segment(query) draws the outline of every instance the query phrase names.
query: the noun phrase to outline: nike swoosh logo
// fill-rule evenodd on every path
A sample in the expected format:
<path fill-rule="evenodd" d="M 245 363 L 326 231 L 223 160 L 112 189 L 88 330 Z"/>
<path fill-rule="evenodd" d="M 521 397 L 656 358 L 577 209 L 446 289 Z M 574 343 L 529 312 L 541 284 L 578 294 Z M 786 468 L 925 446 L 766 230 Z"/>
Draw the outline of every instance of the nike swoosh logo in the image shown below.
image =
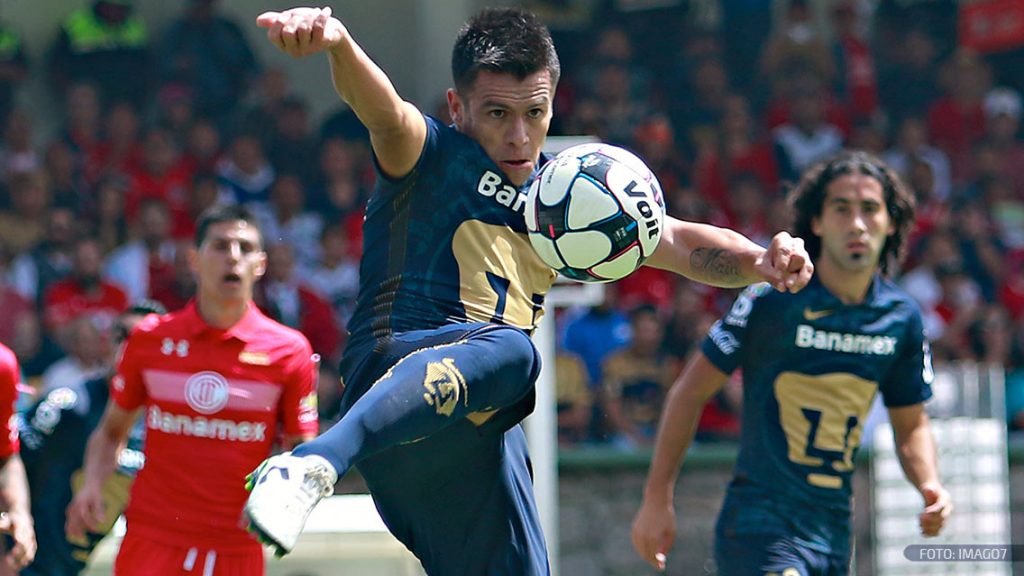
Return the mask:
<path fill-rule="evenodd" d="M 836 311 L 830 309 L 814 311 L 809 308 L 805 308 L 803 312 L 804 318 L 808 321 L 812 321 L 820 319 L 830 315 Z"/>

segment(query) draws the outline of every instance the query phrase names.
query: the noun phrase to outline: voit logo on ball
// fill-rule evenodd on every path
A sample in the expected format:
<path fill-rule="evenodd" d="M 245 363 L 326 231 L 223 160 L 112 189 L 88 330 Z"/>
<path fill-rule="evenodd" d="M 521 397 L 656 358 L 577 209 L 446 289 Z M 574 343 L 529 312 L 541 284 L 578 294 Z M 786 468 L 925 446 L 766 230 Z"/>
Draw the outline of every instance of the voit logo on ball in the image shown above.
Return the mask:
<path fill-rule="evenodd" d="M 228 404 L 230 387 L 226 379 L 218 373 L 211 371 L 202 371 L 189 377 L 185 385 L 185 399 L 188 405 L 197 412 L 206 415 L 218 412 Z"/>

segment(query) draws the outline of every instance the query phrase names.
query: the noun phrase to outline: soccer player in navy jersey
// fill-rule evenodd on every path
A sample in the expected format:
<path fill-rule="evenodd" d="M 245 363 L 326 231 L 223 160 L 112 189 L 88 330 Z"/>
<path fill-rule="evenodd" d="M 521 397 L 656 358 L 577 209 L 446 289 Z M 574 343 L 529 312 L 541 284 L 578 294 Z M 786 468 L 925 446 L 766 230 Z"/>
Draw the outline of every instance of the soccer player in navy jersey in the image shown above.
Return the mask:
<path fill-rule="evenodd" d="M 98 424 L 109 400 L 109 386 L 113 373 L 109 373 L 84 382 L 52 389 L 17 418 L 22 454 L 30 489 L 33 493 L 46 496 L 32 499 L 31 511 L 35 526 L 38 546 L 35 561 L 20 571 L 21 576 L 55 576 L 78 573 L 84 570 L 95 547 L 110 530 L 126 504 L 132 480 L 144 461 L 142 449 L 146 429 L 138 421 L 129 435 L 126 446 L 119 455 L 117 469 L 104 486 L 107 507 L 105 511 L 107 520 L 99 530 L 87 533 L 83 540 L 69 539 L 65 534 L 66 509 L 81 478 L 81 469 L 88 436 Z M 134 305 L 117 317 L 114 324 L 114 343 L 119 346 L 139 322 L 149 314 L 165 314 L 166 310 L 160 302 L 145 300 Z"/>
<path fill-rule="evenodd" d="M 401 98 L 384 72 L 370 60 L 330 9 L 301 8 L 261 14 L 256 21 L 278 48 L 295 57 L 326 51 L 336 90 L 369 130 L 379 178 L 366 209 L 360 291 L 340 372 L 345 384 L 341 421 L 317 439 L 263 463 L 250 477 L 251 494 L 245 509 L 251 528 L 282 555 L 292 549 L 310 511 L 332 488 L 337 476 L 358 465 L 385 523 L 433 575 L 537 576 L 551 573 L 532 491 L 528 454 L 520 422 L 532 409 L 540 358 L 529 336 L 542 315 L 544 298 L 556 275 L 529 246 L 523 214 L 526 187 L 546 158 L 540 153 L 551 119 L 560 65 L 549 33 L 532 14 L 516 9 L 485 9 L 473 17 L 458 34 L 452 56 L 453 87 L 447 95 L 453 126 L 445 126 Z M 780 233 L 766 250 L 734 231 L 668 218 L 660 245 L 648 263 L 718 286 L 743 286 L 766 279 L 780 290 L 797 291 L 805 285 L 813 271 L 801 240 Z"/>
<path fill-rule="evenodd" d="M 800 293 L 779 293 L 762 284 L 749 287 L 716 325 L 673 387 L 664 407 L 641 507 L 634 521 L 631 538 L 641 557 L 664 571 L 665 557 L 675 538 L 674 488 L 680 463 L 692 440 L 703 406 L 726 382 L 733 370 L 741 368 L 744 388 L 740 453 L 716 528 L 715 555 L 722 576 L 778 575 L 847 575 L 851 556 L 851 478 L 862 429 L 876 392 L 881 394 L 891 419 L 898 455 L 907 478 L 924 499 L 919 521 L 923 536 L 937 536 L 953 506 L 937 475 L 935 446 L 923 402 L 931 396 L 932 367 L 919 309 L 913 299 L 887 278 L 903 255 L 914 220 L 913 195 L 890 168 L 865 152 L 847 152 L 808 170 L 789 196 L 795 219 L 794 232 L 804 238 L 816 266 L 815 277 Z"/>

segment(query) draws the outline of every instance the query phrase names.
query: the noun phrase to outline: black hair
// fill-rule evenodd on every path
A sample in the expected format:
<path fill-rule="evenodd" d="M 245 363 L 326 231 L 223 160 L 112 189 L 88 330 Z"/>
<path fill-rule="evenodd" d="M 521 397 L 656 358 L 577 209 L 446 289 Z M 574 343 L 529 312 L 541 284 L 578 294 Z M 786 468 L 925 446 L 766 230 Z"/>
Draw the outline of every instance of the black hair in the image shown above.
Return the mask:
<path fill-rule="evenodd" d="M 462 93 L 469 92 L 480 70 L 501 73 L 508 73 L 521 80 L 532 74 L 546 69 L 550 72 L 552 86 L 557 84 L 560 74 L 560 65 L 553 41 L 547 28 L 531 13 L 521 9 L 507 8 L 485 8 L 474 15 L 459 31 L 452 52 L 452 74 L 456 90 Z"/>
<path fill-rule="evenodd" d="M 243 221 L 256 229 L 259 234 L 261 248 L 263 244 L 263 236 L 257 219 L 254 213 L 247 208 L 239 204 L 230 205 L 215 205 L 205 210 L 199 217 L 197 221 L 196 230 L 194 241 L 196 247 L 200 247 L 206 238 L 209 229 L 212 225 L 227 222 Z"/>
<path fill-rule="evenodd" d="M 840 153 L 836 156 L 813 166 L 806 171 L 800 181 L 789 193 L 788 201 L 794 213 L 793 235 L 804 239 L 806 250 L 813 260 L 818 260 L 821 250 L 821 239 L 812 232 L 812 220 L 821 215 L 828 185 L 839 177 L 851 174 L 859 174 L 871 177 L 878 181 L 883 189 L 885 205 L 895 232 L 886 239 L 880 255 L 879 266 L 883 276 L 892 274 L 905 257 L 907 249 L 907 239 L 914 225 L 915 198 L 912 192 L 889 166 L 875 156 L 863 151 L 849 150 Z"/>

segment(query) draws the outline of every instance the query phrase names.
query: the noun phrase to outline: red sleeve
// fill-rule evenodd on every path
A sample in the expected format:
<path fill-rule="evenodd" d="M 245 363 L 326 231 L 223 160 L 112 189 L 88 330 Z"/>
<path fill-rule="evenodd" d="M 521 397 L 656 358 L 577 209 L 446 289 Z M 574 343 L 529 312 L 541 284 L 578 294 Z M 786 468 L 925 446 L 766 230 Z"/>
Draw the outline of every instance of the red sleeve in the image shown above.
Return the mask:
<path fill-rule="evenodd" d="M 140 339 L 150 340 L 146 337 L 141 337 L 137 329 L 126 341 L 118 354 L 116 374 L 111 382 L 111 398 L 121 407 L 130 411 L 135 410 L 146 402 L 147 396 L 144 384 L 142 380 L 139 359 L 139 353 Z"/>
<path fill-rule="evenodd" d="M 315 355 L 308 341 L 303 337 L 287 360 L 286 378 L 279 411 L 284 431 L 287 437 L 316 435 L 319 429 L 318 424 L 317 386 L 319 363 L 319 356 Z"/>
<path fill-rule="evenodd" d="M 20 381 L 20 368 L 14 353 L 0 344 L 0 420 L 3 424 L 5 435 L 0 441 L 0 458 L 6 458 L 19 452 L 19 444 L 18 429 L 14 418 L 15 404 L 17 397 L 17 386 Z"/>

